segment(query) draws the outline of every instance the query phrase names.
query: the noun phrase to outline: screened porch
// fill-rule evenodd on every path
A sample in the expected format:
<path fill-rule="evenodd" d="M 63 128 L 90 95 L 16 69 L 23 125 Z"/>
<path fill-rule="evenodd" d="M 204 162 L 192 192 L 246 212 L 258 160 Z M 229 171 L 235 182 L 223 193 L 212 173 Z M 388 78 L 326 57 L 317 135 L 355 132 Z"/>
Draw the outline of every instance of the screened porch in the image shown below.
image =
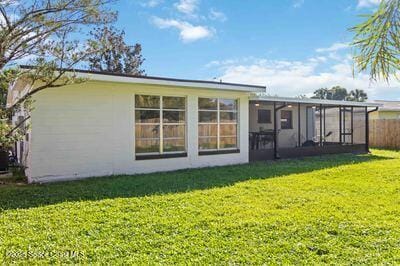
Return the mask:
<path fill-rule="evenodd" d="M 250 161 L 310 156 L 314 155 L 340 153 L 363 153 L 368 152 L 368 114 L 378 108 L 376 104 L 353 102 L 307 99 L 282 98 L 274 97 L 258 97 L 251 100 L 249 106 L 249 157 Z"/>

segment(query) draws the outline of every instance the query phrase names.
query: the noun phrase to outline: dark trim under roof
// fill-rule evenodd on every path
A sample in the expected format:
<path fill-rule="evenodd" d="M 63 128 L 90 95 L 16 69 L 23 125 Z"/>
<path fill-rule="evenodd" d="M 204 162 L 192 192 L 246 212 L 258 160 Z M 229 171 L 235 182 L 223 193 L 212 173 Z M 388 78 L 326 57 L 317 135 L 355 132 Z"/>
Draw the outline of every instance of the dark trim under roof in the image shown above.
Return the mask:
<path fill-rule="evenodd" d="M 261 89 L 266 89 L 266 86 L 254 85 L 245 84 L 237 83 L 219 82 L 215 81 L 197 80 L 186 79 L 170 78 L 154 76 L 143 76 L 126 74 L 118 73 L 103 71 L 98 71 L 88 70 L 76 69 L 61 68 L 56 70 L 61 70 L 69 72 L 73 72 L 89 74 L 106 75 L 111 76 L 115 76 L 133 78 L 137 78 L 153 80 L 175 81 L 176 82 L 189 82 L 205 84 L 212 84 L 221 85 L 236 86 L 247 87 Z M 36 68 L 34 66 L 26 65 L 20 65 L 19 67 L 23 69 L 32 69 Z"/>

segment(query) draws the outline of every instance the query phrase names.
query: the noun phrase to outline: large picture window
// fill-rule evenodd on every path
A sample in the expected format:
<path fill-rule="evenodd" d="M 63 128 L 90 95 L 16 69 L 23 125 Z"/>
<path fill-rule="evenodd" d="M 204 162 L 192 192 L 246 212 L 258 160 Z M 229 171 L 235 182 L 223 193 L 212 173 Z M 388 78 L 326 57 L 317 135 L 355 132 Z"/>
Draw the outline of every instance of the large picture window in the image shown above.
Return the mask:
<path fill-rule="evenodd" d="M 136 155 L 157 155 L 185 153 L 186 149 L 186 101 L 185 97 L 158 96 L 144 95 L 135 95 L 135 151 Z"/>
<path fill-rule="evenodd" d="M 199 110 L 199 123 L 198 127 L 199 139 L 199 150 L 202 151 L 235 150 L 238 148 L 237 127 L 238 116 L 237 111 L 237 100 L 229 99 L 207 98 L 199 98 L 198 102 Z"/>

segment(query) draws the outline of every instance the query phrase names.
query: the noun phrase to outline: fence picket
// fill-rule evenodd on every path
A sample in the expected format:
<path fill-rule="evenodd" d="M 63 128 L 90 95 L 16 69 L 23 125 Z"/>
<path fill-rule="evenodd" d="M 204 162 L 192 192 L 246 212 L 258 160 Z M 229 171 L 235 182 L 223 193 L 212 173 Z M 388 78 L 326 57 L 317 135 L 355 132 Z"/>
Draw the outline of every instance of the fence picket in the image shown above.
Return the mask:
<path fill-rule="evenodd" d="M 369 132 L 370 138 L 369 142 L 371 147 L 389 148 L 396 149 L 400 149 L 400 119 L 378 119 L 376 120 L 370 120 L 370 125 Z"/>

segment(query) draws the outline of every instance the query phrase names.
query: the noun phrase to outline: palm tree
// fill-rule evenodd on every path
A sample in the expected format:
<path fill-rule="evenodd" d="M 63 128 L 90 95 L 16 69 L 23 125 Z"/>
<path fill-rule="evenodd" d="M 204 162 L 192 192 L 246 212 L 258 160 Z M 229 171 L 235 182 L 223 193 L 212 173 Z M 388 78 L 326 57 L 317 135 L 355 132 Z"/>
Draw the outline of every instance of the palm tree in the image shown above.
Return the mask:
<path fill-rule="evenodd" d="M 381 78 L 387 81 L 400 70 L 400 0 L 382 0 L 377 10 L 372 15 L 367 15 L 365 21 L 350 29 L 355 34 L 352 45 L 355 50 L 354 60 L 355 66 L 359 72 L 364 71 L 369 71 L 370 78 L 374 80 Z"/>

